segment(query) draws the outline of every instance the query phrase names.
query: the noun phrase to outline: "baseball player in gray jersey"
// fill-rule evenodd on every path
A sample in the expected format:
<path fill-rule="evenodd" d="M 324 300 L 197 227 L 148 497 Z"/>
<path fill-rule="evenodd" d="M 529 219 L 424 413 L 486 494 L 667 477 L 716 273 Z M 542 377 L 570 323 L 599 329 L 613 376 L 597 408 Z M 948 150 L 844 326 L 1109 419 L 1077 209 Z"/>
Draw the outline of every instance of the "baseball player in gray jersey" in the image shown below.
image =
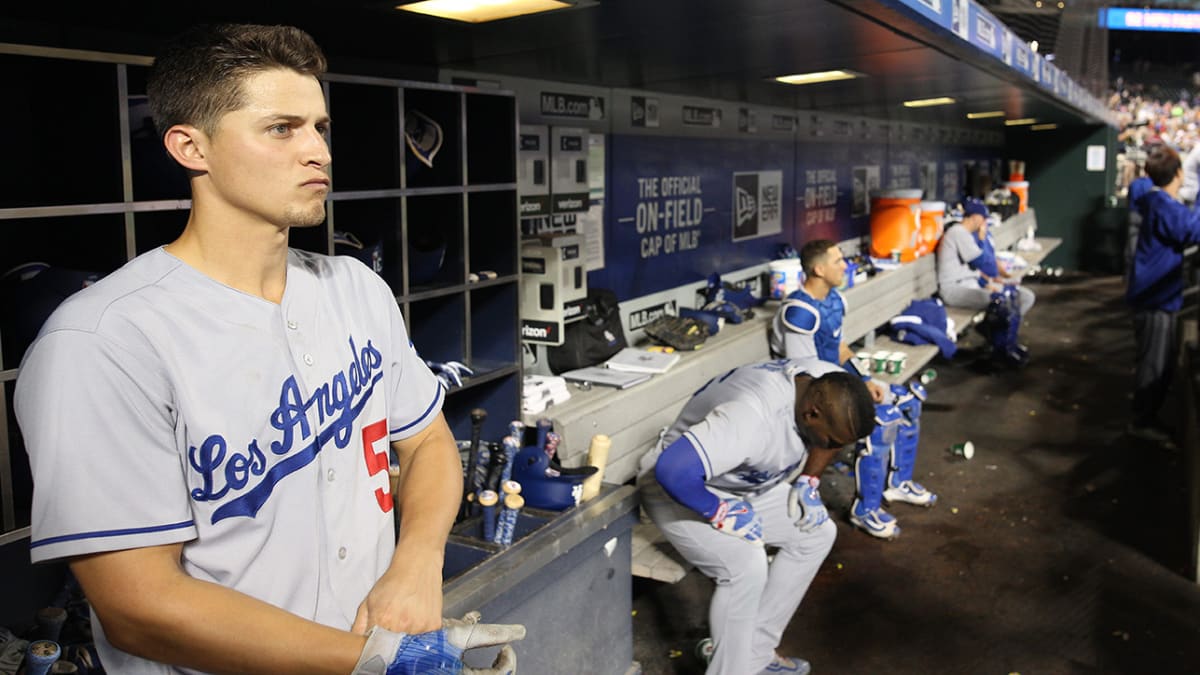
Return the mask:
<path fill-rule="evenodd" d="M 870 432 L 875 420 L 871 395 L 861 380 L 832 364 L 810 359 L 796 361 L 780 360 L 742 366 L 710 381 L 689 400 L 658 446 L 641 459 L 637 480 L 646 512 L 680 554 L 717 583 L 708 613 L 715 646 L 708 674 L 739 675 L 758 673 L 808 673 L 810 665 L 801 659 L 782 656 L 775 652 L 784 630 L 837 536 L 818 491 L 819 476 L 838 450 Z M 770 564 L 764 545 L 778 548 Z"/>
<path fill-rule="evenodd" d="M 442 623 L 441 558 L 462 491 L 456 445 L 440 411 L 444 391 L 414 350 L 392 292 L 376 274 L 352 258 L 334 258 L 288 249 L 289 229 L 321 224 L 329 185 L 328 114 L 319 80 L 325 58 L 306 33 L 287 27 L 225 26 L 188 32 L 157 59 L 147 87 L 166 149 L 188 172 L 194 199 L 186 228 L 177 240 L 138 258 L 65 302 L 47 322 L 21 365 L 15 403 L 35 479 L 31 548 L 33 561 L 68 560 L 93 608 L 93 628 L 102 663 L 112 673 L 239 672 L 374 673 L 456 671 L 463 648 L 518 639 L 524 628 L 476 625 L 478 618 Z M 396 500 L 389 488 L 389 450 L 397 455 L 401 472 Z M 394 507 L 404 516 L 398 542 L 394 534 Z"/>

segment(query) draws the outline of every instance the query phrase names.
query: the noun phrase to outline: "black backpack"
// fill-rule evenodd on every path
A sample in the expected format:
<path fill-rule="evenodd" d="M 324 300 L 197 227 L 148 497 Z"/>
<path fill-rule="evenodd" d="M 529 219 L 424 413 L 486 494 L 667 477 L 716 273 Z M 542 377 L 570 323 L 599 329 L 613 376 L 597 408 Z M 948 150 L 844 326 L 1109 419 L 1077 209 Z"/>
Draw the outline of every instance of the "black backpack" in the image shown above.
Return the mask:
<path fill-rule="evenodd" d="M 585 367 L 601 364 L 628 345 L 621 324 L 617 296 L 609 289 L 589 288 L 584 307 L 584 318 L 565 325 L 563 345 L 547 348 L 547 361 L 550 369 L 554 374 Z"/>

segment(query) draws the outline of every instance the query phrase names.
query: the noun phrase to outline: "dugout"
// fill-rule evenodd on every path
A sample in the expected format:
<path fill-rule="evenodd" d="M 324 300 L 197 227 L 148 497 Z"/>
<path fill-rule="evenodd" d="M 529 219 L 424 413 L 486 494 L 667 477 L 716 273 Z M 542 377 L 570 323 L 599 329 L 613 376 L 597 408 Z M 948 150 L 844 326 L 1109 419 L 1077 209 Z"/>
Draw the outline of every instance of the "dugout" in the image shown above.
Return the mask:
<path fill-rule="evenodd" d="M 330 223 L 295 243 L 314 250 L 338 251 L 335 230 L 381 245 L 384 269 L 426 358 L 468 363 L 477 373 L 448 395 L 446 412 L 459 439 L 470 437 L 470 409 L 489 409 L 484 436 L 498 440 L 507 419 L 520 418 L 523 376 L 538 371 L 545 347 L 522 338 L 520 242 L 537 234 L 581 233 L 587 287 L 612 289 L 621 303 L 622 328 L 633 342 L 653 317 L 695 306 L 698 292 L 712 272 L 763 293 L 762 277 L 777 248 L 824 236 L 855 252 L 869 229 L 868 198 L 872 188 L 922 188 L 927 199 L 947 199 L 1009 179 L 1008 160 L 1025 161 L 1031 214 L 1009 230 L 1019 235 L 1028 220 L 1056 246 L 1045 263 L 1075 268 L 1109 265 L 1118 233 L 1113 200 L 1116 128 L 1089 82 L 1041 57 L 981 3 L 973 1 L 857 0 L 848 2 L 579 0 L 561 11 L 472 26 L 413 15 L 379 2 L 240 3 L 229 0 L 185 10 L 154 2 L 123 2 L 117 10 L 80 2 L 6 5 L 0 12 L 0 60 L 12 100 L 0 114 L 12 136 L 12 160 L 4 164 L 0 217 L 0 272 L 36 260 L 67 269 L 103 273 L 175 236 L 187 207 L 178 177 L 162 171 L 144 128 L 144 69 L 165 36 L 198 21 L 288 22 L 310 32 L 331 58 L 327 89 L 334 115 L 335 192 Z M 0 423 L 0 557 L 4 564 L 0 625 L 18 625 L 58 583 L 54 569 L 27 565 L 29 474 L 10 405 L 20 357 L 6 343 L 0 373 L 7 415 Z M 400 124 L 411 110 L 440 120 L 446 138 L 431 169 L 410 161 Z M 602 519 L 557 530 L 553 540 L 582 543 L 614 522 L 628 538 L 630 501 L 610 496 Z M 921 295 L 929 281 L 928 259 L 891 278 L 914 280 L 900 291 L 883 276 L 865 302 L 889 292 L 888 309 Z M 705 361 L 756 357 L 763 349 L 747 328 L 721 339 L 748 347 L 724 352 L 716 339 Z M 858 75 L 838 82 L 793 87 L 773 81 L 774 76 L 837 69 Z M 582 463 L 589 433 L 576 432 L 563 456 Z M 63 165 L 75 145 L 59 133 L 67 126 L 88 139 L 82 155 Z M 647 429 L 662 425 L 666 407 L 635 421 Z M 943 96 L 955 100 L 947 105 L 921 105 Z M 627 479 L 629 458 L 612 477 Z M 586 419 L 591 431 L 616 435 Z M 754 195 L 751 209 L 737 195 Z"/>

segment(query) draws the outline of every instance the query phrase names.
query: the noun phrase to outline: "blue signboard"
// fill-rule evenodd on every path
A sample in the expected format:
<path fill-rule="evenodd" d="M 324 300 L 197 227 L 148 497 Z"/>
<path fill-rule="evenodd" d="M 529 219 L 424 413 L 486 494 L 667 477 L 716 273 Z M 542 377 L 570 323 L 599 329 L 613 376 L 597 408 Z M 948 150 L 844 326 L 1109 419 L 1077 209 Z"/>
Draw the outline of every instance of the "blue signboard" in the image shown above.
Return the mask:
<path fill-rule="evenodd" d="M 1200 12 L 1193 11 L 1136 9 L 1126 8 L 1110 8 L 1099 10 L 1099 26 L 1112 30 L 1161 31 L 1178 32 L 1200 32 Z"/>
<path fill-rule="evenodd" d="M 985 167 L 996 161 L 997 150 L 961 147 L 950 137 L 941 145 L 901 138 L 879 143 L 720 139 L 611 135 L 608 155 L 611 168 L 605 221 L 606 268 L 589 272 L 589 285 L 613 290 L 622 299 L 638 297 L 704 278 L 714 272 L 722 274 L 771 261 L 783 242 L 798 248 L 817 237 L 842 241 L 870 233 L 870 194 L 887 188 L 920 188 L 927 198 L 957 203 L 965 186 L 964 165 L 968 160 Z"/>

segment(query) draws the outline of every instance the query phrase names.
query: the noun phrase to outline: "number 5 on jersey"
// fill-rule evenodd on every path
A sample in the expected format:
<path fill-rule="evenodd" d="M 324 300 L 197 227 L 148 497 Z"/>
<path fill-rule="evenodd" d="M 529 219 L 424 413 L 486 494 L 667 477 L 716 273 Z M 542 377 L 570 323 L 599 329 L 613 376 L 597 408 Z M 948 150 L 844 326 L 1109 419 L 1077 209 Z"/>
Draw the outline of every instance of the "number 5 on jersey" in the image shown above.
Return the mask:
<path fill-rule="evenodd" d="M 386 440 L 388 435 L 385 418 L 363 428 L 363 452 L 368 473 L 371 477 L 382 472 L 386 478 L 383 488 L 376 488 L 374 492 L 379 506 L 384 513 L 390 512 L 393 507 L 393 501 L 390 489 L 390 481 L 388 472 L 389 464 Z M 383 452 L 376 452 L 373 445 L 380 440 L 385 440 L 385 448 Z"/>

